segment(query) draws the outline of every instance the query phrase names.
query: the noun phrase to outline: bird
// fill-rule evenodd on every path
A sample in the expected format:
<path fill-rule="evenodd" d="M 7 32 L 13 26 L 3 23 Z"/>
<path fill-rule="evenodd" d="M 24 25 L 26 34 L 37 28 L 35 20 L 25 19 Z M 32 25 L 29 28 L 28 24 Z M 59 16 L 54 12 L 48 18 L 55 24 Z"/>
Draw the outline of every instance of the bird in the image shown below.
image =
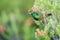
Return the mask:
<path fill-rule="evenodd" d="M 39 16 L 38 12 L 32 12 L 31 14 L 34 20 L 39 20 Z"/>

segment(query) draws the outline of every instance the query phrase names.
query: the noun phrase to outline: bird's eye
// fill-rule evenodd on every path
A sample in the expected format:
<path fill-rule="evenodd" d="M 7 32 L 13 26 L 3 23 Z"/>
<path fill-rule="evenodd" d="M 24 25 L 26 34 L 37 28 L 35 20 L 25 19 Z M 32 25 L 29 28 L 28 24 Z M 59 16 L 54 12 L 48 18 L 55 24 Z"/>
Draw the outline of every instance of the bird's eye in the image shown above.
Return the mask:
<path fill-rule="evenodd" d="M 52 16 L 52 13 L 48 13 L 50 14 L 47 14 L 47 16 Z"/>

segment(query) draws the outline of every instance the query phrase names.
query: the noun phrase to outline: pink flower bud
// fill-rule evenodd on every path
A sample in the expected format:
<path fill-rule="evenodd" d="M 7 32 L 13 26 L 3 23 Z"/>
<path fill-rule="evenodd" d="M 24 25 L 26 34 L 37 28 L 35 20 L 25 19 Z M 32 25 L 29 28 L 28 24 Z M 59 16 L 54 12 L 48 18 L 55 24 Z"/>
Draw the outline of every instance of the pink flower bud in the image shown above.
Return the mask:
<path fill-rule="evenodd" d="M 0 26 L 0 33 L 4 32 L 5 28 L 2 26 Z"/>

